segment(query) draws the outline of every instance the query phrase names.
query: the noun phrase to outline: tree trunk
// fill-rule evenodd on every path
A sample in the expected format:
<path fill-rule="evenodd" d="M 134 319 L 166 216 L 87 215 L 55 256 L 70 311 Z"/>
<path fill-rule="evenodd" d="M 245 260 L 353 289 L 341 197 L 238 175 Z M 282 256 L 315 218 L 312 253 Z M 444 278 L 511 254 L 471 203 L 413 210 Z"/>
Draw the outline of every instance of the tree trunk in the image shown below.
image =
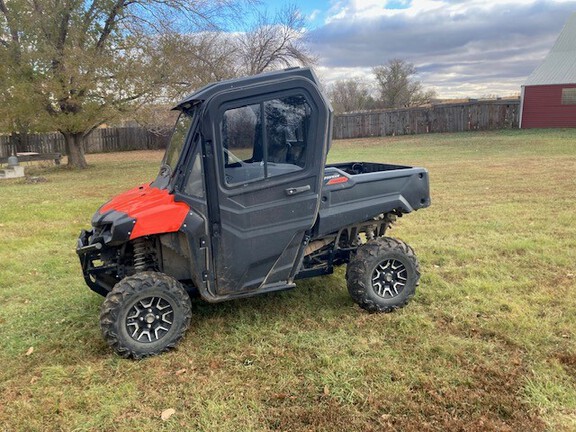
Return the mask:
<path fill-rule="evenodd" d="M 83 169 L 87 168 L 88 165 L 85 158 L 85 137 L 82 133 L 60 132 L 64 135 L 65 141 L 65 146 L 66 154 L 68 158 L 68 166 L 74 168 Z"/>

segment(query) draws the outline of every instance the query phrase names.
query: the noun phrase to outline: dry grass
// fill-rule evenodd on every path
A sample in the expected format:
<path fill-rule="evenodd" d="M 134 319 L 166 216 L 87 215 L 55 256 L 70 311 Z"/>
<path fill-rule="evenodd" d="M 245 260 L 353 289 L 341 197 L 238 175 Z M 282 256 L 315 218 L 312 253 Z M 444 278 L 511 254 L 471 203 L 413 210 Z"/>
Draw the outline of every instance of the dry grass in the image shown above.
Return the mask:
<path fill-rule="evenodd" d="M 76 236 L 98 206 L 112 195 L 154 177 L 162 154 L 155 152 L 90 155 L 90 170 L 77 172 L 45 166 L 28 168 L 49 181 L 35 184 L 16 181 L 0 182 L 0 364 L 0 430 L 41 430 L 372 431 L 569 431 L 576 430 L 576 169 L 576 130 L 455 134 L 340 141 L 334 142 L 330 161 L 369 160 L 424 165 L 431 172 L 433 207 L 402 218 L 391 233 L 413 245 L 422 263 L 423 276 L 418 294 L 406 309 L 387 315 L 368 315 L 356 307 L 347 296 L 343 269 L 331 276 L 299 282 L 297 290 L 216 305 L 194 302 L 194 324 L 177 351 L 141 362 L 120 360 L 111 353 L 99 335 L 98 314 L 101 299 L 84 287 L 74 249 Z M 174 408 L 177 413 L 165 422 L 159 416 L 165 408 Z"/>

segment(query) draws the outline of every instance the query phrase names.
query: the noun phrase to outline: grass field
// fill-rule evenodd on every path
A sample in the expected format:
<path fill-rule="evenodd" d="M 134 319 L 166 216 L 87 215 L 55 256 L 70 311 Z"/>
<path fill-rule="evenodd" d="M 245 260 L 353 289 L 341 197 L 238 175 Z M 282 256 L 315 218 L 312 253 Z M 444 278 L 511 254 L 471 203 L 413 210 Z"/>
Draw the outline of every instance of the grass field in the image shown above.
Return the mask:
<path fill-rule="evenodd" d="M 352 303 L 346 291 L 343 268 L 330 276 L 299 282 L 296 290 L 215 305 L 194 301 L 192 326 L 176 351 L 140 362 L 118 359 L 100 337 L 98 314 L 102 299 L 84 286 L 74 248 L 78 232 L 87 225 L 93 212 L 106 200 L 125 189 L 154 178 L 161 155 L 158 151 L 89 156 L 90 168 L 82 173 L 48 166 L 27 168 L 31 174 L 45 177 L 47 182 L 1 181 L 0 190 L 0 430 L 54 431 L 58 430 L 339 431 L 576 431 L 576 129 L 455 134 L 334 141 L 330 161 L 363 160 L 419 165 L 430 169 L 433 206 L 400 219 L 390 234 L 410 243 L 418 253 L 423 274 L 417 295 L 406 308 L 389 315 L 367 314 Z M 167 420 L 161 420 L 161 413 L 171 407 L 176 413 Z"/>

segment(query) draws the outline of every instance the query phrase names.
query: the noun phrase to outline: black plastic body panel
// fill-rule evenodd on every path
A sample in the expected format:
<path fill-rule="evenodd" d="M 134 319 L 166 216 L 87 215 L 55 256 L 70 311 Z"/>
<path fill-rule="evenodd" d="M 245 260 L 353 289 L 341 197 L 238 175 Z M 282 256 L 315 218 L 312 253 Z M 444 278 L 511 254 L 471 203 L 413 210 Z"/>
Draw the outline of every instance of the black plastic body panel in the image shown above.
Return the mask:
<path fill-rule="evenodd" d="M 342 177 L 347 177 L 348 181 L 332 185 L 324 185 L 322 193 L 322 200 L 319 213 L 315 237 L 320 237 L 337 231 L 344 226 L 366 221 L 383 213 L 395 211 L 401 213 L 407 213 L 430 206 L 429 178 L 427 170 L 423 168 L 415 168 L 393 165 L 359 162 L 351 162 L 343 164 L 328 165 L 325 170 L 325 179 L 337 174 Z M 365 170 L 358 174 L 348 174 L 348 172 L 360 170 L 359 166 L 364 166 Z"/>
<path fill-rule="evenodd" d="M 187 202 L 191 206 L 191 210 L 185 220 L 180 232 L 184 234 L 188 243 L 188 261 L 189 271 L 194 284 L 202 294 L 209 288 L 204 285 L 203 273 L 209 266 L 209 257 L 207 253 L 208 243 L 204 240 L 208 237 L 207 230 L 207 220 L 205 216 L 205 205 L 199 200 L 194 199 L 190 200 L 181 195 L 177 195 L 177 199 Z"/>
<path fill-rule="evenodd" d="M 111 210 L 102 214 L 98 211 L 93 215 L 91 223 L 94 230 L 94 237 L 92 241 L 100 241 L 104 244 L 112 246 L 122 244 L 128 240 L 136 220 L 121 212 Z"/>

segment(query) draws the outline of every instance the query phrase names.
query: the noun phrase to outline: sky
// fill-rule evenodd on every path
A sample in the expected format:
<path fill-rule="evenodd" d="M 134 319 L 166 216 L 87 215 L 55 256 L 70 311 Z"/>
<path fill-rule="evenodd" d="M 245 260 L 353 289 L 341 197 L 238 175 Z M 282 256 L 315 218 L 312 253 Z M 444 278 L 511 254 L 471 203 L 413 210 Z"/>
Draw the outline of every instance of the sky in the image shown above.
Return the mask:
<path fill-rule="evenodd" d="M 352 77 L 372 79 L 371 69 L 394 58 L 404 59 L 416 65 L 418 72 L 417 78 L 428 88 L 434 88 L 440 98 L 508 96 L 520 94 L 520 87 L 533 70 L 542 62 L 554 43 L 569 15 L 576 12 L 576 0 L 329 0 L 291 0 L 307 18 L 309 45 L 313 53 L 318 56 L 317 72 L 325 83 Z M 287 3 L 281 0 L 263 1 L 261 7 L 272 10 Z"/>

